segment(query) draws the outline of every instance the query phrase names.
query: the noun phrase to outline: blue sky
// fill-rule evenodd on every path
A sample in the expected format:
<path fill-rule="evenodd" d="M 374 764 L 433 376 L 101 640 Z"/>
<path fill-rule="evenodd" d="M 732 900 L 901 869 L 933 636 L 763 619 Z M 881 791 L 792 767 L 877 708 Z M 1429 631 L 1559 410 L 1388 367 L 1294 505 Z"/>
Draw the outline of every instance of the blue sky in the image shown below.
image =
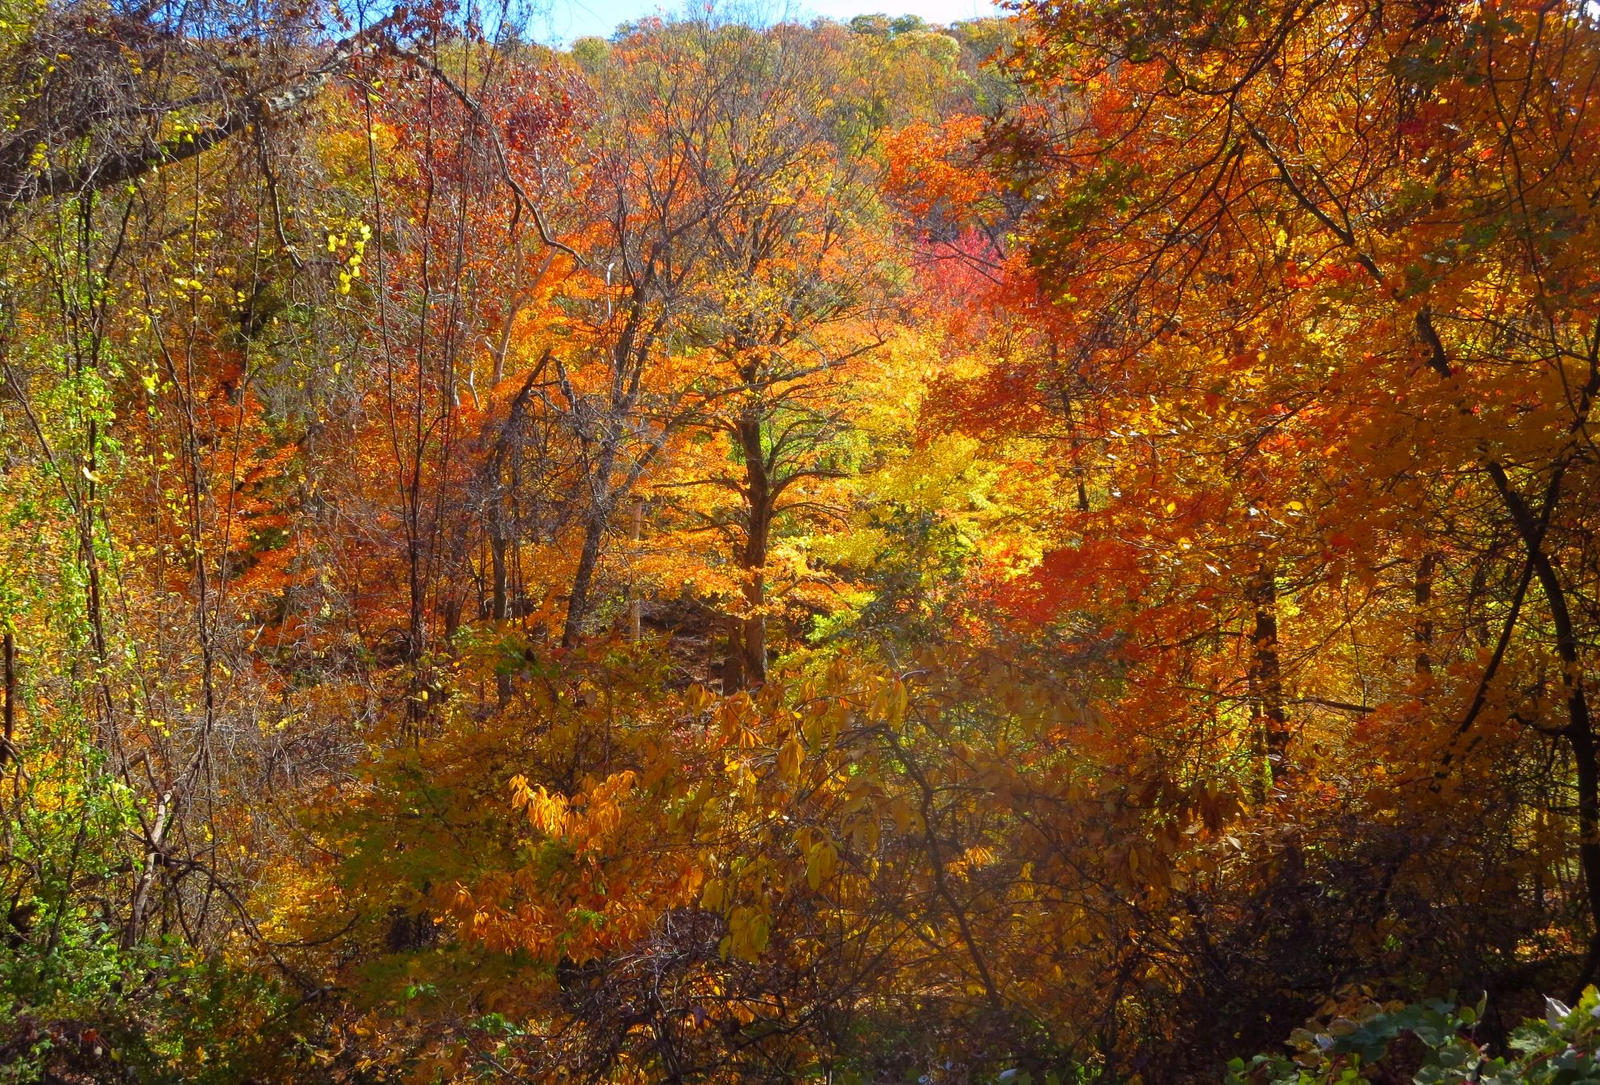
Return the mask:
<path fill-rule="evenodd" d="M 547 13 L 535 14 L 529 25 L 530 35 L 539 40 L 563 43 L 585 36 L 608 36 L 617 24 L 645 16 L 676 14 L 683 10 L 683 0 L 546 0 L 540 7 L 548 9 Z M 844 20 L 858 14 L 880 12 L 894 16 L 915 13 L 931 23 L 944 23 L 1001 13 L 997 6 L 987 0 L 766 0 L 758 5 L 770 21 L 774 11 L 798 22 L 821 16 Z"/>

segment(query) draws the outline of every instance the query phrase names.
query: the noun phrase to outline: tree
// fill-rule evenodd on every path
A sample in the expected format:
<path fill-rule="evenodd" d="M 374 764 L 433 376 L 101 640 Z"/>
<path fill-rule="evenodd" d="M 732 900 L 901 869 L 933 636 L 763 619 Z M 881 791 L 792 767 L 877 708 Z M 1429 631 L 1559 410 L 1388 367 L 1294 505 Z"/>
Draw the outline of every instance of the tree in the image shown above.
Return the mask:
<path fill-rule="evenodd" d="M 8 131 L 0 152 L 0 193 L 8 208 L 45 198 L 77 195 L 125 183 L 166 164 L 185 161 L 248 131 L 265 148 L 265 127 L 293 115 L 357 60 L 424 31 L 428 20 L 403 8 L 330 42 L 326 31 L 340 21 L 315 5 L 271 9 L 218 2 L 176 10 L 148 4 L 112 5 L 73 3 L 21 12 L 7 26 Z"/>
<path fill-rule="evenodd" d="M 552 347 L 560 402 L 585 453 L 588 512 L 562 639 L 571 645 L 582 627 L 606 534 L 670 441 L 693 426 L 717 427 L 732 434 L 744 478 L 729 481 L 743 497 L 738 556 L 749 613 L 735 653 L 745 675 L 760 676 L 765 666 L 760 573 L 782 494 L 795 482 L 832 469 L 800 460 L 830 430 L 828 407 L 806 401 L 873 337 L 860 323 L 875 301 L 863 282 L 873 269 L 869 252 L 847 257 L 847 246 L 864 241 L 867 194 L 859 163 L 838 159 L 826 137 L 827 60 L 806 34 L 787 27 L 762 34 L 734 25 L 686 22 L 634 33 L 613 45 L 601 90 L 606 105 L 586 189 L 591 218 L 584 234 L 585 277 L 574 288 L 589 356 L 570 360 L 565 347 Z M 770 432 L 782 417 L 787 437 Z"/>
<path fill-rule="evenodd" d="M 1594 186 L 1589 85 L 1600 41 L 1590 13 L 1570 7 L 1476 9 L 1354 4 L 1122 13 L 1071 3 L 1037 3 L 1022 58 L 1041 97 L 1020 116 L 1004 162 L 1035 200 L 1030 259 L 1052 319 L 1054 351 L 1011 386 L 1010 402 L 1030 401 L 1064 383 L 1090 387 L 1108 408 L 1096 421 L 1093 509 L 1043 569 L 1039 600 L 1061 609 L 1074 576 L 1136 575 L 1151 658 L 1166 660 L 1163 716 L 1233 720 L 1266 757 L 1277 794 L 1305 797 L 1327 756 L 1384 764 L 1397 781 L 1374 805 L 1376 819 L 1431 824 L 1459 815 L 1508 840 L 1525 817 L 1562 818 L 1586 886 L 1556 908 L 1582 907 L 1591 949 L 1568 973 L 1585 983 L 1600 959 L 1600 875 L 1587 630 L 1594 479 L 1590 411 L 1600 385 L 1585 259 Z M 1500 868 L 1524 899 L 1540 899 L 1556 853 Z M 1508 805 L 1445 816 L 1430 804 L 1460 802 L 1488 778 L 1510 788 Z M 1522 791 L 1504 778 L 1543 759 L 1551 774 Z M 1468 832 L 1450 847 L 1496 851 L 1498 844 Z M 1551 804 L 1552 793 L 1571 787 L 1574 802 Z"/>

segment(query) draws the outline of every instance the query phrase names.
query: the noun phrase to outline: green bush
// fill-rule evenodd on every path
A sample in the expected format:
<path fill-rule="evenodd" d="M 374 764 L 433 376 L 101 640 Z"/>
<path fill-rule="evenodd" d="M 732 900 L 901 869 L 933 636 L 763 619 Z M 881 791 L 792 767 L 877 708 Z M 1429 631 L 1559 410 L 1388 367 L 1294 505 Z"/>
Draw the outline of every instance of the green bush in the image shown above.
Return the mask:
<path fill-rule="evenodd" d="M 1411 1080 L 1418 1085 L 1510 1085 L 1517 1082 L 1532 1085 L 1600 1085 L 1600 995 L 1591 985 L 1574 1008 L 1548 998 L 1545 1018 L 1526 1021 L 1510 1035 L 1508 1054 L 1494 1056 L 1472 1037 L 1484 1007 L 1457 1006 L 1451 1001 L 1435 1000 L 1388 1010 L 1376 1006 L 1359 1020 L 1336 1018 L 1322 1030 L 1299 1029 L 1290 1037 L 1291 1055 L 1257 1055 L 1251 1060 L 1235 1059 L 1229 1064 L 1228 1085 L 1302 1085 Z"/>

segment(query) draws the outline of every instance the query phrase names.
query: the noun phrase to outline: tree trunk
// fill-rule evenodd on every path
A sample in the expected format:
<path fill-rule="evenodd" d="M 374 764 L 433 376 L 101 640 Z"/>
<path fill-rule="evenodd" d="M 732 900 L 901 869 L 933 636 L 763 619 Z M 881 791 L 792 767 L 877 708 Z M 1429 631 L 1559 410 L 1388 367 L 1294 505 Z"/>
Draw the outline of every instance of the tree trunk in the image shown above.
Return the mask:
<path fill-rule="evenodd" d="M 736 688 L 763 683 L 766 677 L 766 640 L 764 568 L 768 551 L 774 499 L 770 469 L 762 445 L 762 418 L 755 410 L 746 410 L 737 423 L 737 434 L 745 465 L 746 536 L 738 557 L 743 574 L 744 614 L 729 623 L 729 668 L 724 687 L 729 689 L 729 678 L 738 678 Z"/>
<path fill-rule="evenodd" d="M 744 591 L 748 613 L 739 621 L 741 642 L 738 649 L 746 683 L 754 686 L 766 680 L 766 626 L 765 617 L 761 610 L 765 602 L 764 582 L 760 567 L 748 570 Z"/>
<path fill-rule="evenodd" d="M 628 620 L 630 642 L 636 645 L 642 641 L 642 599 L 637 578 L 630 568 Z M 633 506 L 631 533 L 631 540 L 636 551 L 642 538 L 644 515 L 644 500 L 636 496 Z M 632 559 L 637 560 L 636 552 Z"/>
<path fill-rule="evenodd" d="M 562 645 L 570 648 L 578 643 L 587 612 L 594 573 L 598 563 L 611 511 L 616 501 L 623 493 L 612 493 L 612 476 L 616 453 L 608 446 L 601 454 L 591 477 L 591 502 L 585 525 L 585 535 L 567 606 L 562 637 Z"/>
<path fill-rule="evenodd" d="M 491 616 L 503 633 L 503 627 L 509 616 L 508 581 L 506 554 L 508 543 L 505 530 L 503 511 L 500 507 L 497 493 L 494 509 L 491 515 L 491 536 L 490 541 L 492 572 Z M 503 708 L 509 703 L 512 691 L 511 676 L 497 667 L 496 678 L 497 703 Z"/>
<path fill-rule="evenodd" d="M 1432 673 L 1431 647 L 1433 641 L 1434 629 L 1430 608 L 1434 578 L 1437 569 L 1438 553 L 1430 551 L 1421 558 L 1416 574 L 1414 586 L 1414 599 L 1417 611 L 1414 639 L 1416 647 L 1415 670 L 1418 675 L 1428 675 Z"/>
<path fill-rule="evenodd" d="M 14 752 L 15 705 L 16 695 L 15 646 L 13 634 L 8 631 L 3 636 L 4 683 L 3 688 L 3 741 L 0 741 L 0 769 L 4 769 Z"/>
<path fill-rule="evenodd" d="M 602 510 L 597 509 L 592 511 L 586 523 L 584 540 L 575 574 L 566 612 L 562 637 L 562 645 L 569 648 L 577 645 L 581 632 L 582 624 L 587 612 L 588 598 L 599 556 L 607 521 Z"/>
<path fill-rule="evenodd" d="M 1282 686 L 1276 606 L 1276 567 L 1264 561 L 1247 589 L 1254 611 L 1252 655 L 1248 681 L 1248 693 L 1265 753 L 1271 781 L 1275 786 L 1288 775 L 1287 751 L 1290 733 Z"/>

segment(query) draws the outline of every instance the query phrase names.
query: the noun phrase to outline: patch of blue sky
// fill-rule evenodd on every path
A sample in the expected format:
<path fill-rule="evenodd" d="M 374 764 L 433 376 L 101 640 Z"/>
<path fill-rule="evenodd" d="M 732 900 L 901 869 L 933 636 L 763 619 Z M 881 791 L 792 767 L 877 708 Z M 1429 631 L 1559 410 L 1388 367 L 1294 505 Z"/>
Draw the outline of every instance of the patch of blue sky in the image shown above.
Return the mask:
<path fill-rule="evenodd" d="M 1005 14 L 998 5 L 987 0 L 765 0 L 757 3 L 731 4 L 719 0 L 714 9 L 716 16 L 760 23 L 807 22 L 819 17 L 845 21 L 860 14 L 915 15 L 932 25 Z M 667 17 L 699 14 L 707 10 L 704 0 L 664 3 L 660 0 L 545 0 L 527 21 L 527 32 L 531 38 L 553 44 L 568 45 L 575 39 L 588 36 L 609 37 L 618 25 L 654 16 Z"/>

